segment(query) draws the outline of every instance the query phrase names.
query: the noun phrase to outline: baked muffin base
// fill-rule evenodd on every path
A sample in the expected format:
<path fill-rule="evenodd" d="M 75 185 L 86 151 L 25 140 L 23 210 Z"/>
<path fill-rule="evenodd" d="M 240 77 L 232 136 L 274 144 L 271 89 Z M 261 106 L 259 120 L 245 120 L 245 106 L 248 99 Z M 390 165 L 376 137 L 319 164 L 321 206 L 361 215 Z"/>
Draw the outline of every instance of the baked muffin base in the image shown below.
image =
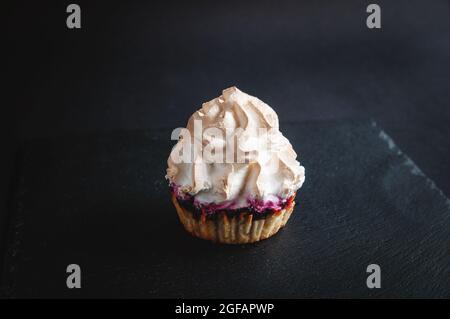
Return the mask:
<path fill-rule="evenodd" d="M 229 244 L 243 244 L 256 242 L 270 237 L 278 232 L 281 228 L 285 226 L 294 209 L 295 201 L 293 201 L 283 209 L 260 219 L 254 219 L 252 213 L 248 212 L 243 212 L 236 216 L 230 217 L 224 212 L 218 212 L 214 219 L 209 219 L 204 216 L 200 218 L 194 218 L 192 213 L 180 206 L 175 195 L 172 194 L 172 201 L 178 214 L 180 220 L 186 230 L 191 234 L 196 237 L 220 243 Z"/>

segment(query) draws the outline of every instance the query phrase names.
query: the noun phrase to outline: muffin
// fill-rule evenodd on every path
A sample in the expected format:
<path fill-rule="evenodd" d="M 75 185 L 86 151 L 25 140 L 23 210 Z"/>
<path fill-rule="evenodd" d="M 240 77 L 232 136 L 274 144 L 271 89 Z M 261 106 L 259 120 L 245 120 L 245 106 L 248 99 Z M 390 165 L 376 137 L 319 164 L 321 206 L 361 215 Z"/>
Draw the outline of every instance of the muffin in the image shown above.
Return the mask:
<path fill-rule="evenodd" d="M 305 170 L 296 159 L 297 155 L 288 140 L 279 130 L 278 116 L 272 108 L 260 100 L 241 91 L 234 86 L 223 91 L 222 95 L 206 103 L 190 117 L 186 128 L 173 133 L 178 140 L 169 157 L 166 177 L 169 182 L 171 198 L 181 222 L 186 230 L 196 237 L 221 243 L 232 244 L 252 243 L 272 236 L 285 226 L 294 209 L 296 196 L 305 179 Z"/>

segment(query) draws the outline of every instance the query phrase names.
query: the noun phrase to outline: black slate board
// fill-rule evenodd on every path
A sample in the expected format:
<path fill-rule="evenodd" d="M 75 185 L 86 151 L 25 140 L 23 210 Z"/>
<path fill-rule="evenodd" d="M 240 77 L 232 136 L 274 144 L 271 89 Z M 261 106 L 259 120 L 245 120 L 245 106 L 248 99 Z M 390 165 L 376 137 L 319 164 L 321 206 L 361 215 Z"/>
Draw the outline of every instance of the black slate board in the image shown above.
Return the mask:
<path fill-rule="evenodd" d="M 253 245 L 231 246 L 214 244 L 193 238 L 183 230 L 172 207 L 164 177 L 167 157 L 171 146 L 170 130 L 119 132 L 93 137 L 38 140 L 26 144 L 22 152 L 11 220 L 10 237 L 2 283 L 4 294 L 13 297 L 261 297 L 450 297 L 450 202 L 373 121 L 345 121 L 341 122 L 315 122 L 283 125 L 282 130 L 294 145 L 306 170 L 306 181 L 298 196 L 298 206 L 287 227 L 274 237 Z M 66 286 L 66 266 L 73 263 L 80 264 L 82 272 L 82 288 L 69 290 Z M 366 284 L 366 266 L 372 263 L 381 265 L 381 289 L 367 289 Z"/>

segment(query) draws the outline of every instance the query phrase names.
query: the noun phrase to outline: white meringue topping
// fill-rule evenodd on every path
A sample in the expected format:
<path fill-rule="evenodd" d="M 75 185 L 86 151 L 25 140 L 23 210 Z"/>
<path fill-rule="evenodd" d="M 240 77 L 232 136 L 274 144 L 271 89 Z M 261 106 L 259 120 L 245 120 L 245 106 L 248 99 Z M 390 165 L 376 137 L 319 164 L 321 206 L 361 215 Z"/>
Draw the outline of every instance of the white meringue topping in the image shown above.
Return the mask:
<path fill-rule="evenodd" d="M 305 170 L 296 159 L 297 155 L 288 140 L 279 130 L 278 116 L 272 108 L 257 98 L 242 92 L 234 86 L 223 91 L 221 96 L 203 104 L 201 109 L 195 112 L 189 120 L 187 127 L 190 137 L 183 136 L 174 147 L 168 160 L 167 178 L 172 185 L 176 185 L 177 196 L 192 195 L 198 204 L 219 204 L 223 207 L 235 209 L 248 206 L 250 201 L 269 202 L 273 203 L 284 200 L 293 195 L 303 184 L 305 177 Z M 180 150 L 189 150 L 191 161 L 179 162 Z M 198 134 L 195 127 L 200 123 L 203 131 Z M 227 155 L 230 150 L 237 154 Z M 266 130 L 268 134 L 260 134 Z"/>

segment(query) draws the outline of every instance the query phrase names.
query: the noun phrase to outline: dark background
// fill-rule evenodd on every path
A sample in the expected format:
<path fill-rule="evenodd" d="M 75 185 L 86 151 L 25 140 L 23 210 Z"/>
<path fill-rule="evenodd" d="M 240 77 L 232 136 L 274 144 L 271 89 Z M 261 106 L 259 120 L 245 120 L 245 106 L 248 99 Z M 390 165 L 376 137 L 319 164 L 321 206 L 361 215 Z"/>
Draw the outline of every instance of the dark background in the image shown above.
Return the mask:
<path fill-rule="evenodd" d="M 365 25 L 367 1 L 178 1 L 151 2 L 141 1 L 124 1 L 120 3 L 92 1 L 76 1 L 82 10 L 82 29 L 67 30 L 65 8 L 71 1 L 50 1 L 28 2 L 17 1 L 2 5 L 2 50 L 4 54 L 2 72 L 4 80 L 2 104 L 3 153 L 1 167 L 1 212 L 7 212 L 9 190 L 14 172 L 15 153 L 22 139 L 71 135 L 89 131 L 184 126 L 190 114 L 204 102 L 219 95 L 222 89 L 234 85 L 268 103 L 277 111 L 281 122 L 354 117 L 372 117 L 436 184 L 447 196 L 450 192 L 448 161 L 450 145 L 450 6 L 449 1 L 376 1 L 382 7 L 382 30 L 370 30 Z"/>

